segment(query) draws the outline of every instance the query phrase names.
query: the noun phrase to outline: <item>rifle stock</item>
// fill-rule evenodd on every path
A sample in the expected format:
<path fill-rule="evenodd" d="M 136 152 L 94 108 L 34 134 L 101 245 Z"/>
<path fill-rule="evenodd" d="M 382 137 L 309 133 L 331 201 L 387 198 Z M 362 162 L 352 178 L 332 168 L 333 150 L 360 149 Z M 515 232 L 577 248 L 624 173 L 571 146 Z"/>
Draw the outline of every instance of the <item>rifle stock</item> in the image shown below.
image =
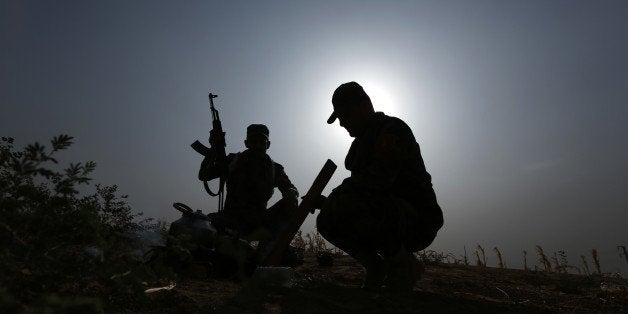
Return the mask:
<path fill-rule="evenodd" d="M 276 266 L 280 264 L 284 250 L 290 243 L 314 206 L 316 198 L 320 195 L 331 178 L 337 167 L 334 162 L 328 159 L 314 181 L 312 185 L 302 200 L 295 213 L 276 238 L 270 241 L 262 251 L 261 266 Z"/>

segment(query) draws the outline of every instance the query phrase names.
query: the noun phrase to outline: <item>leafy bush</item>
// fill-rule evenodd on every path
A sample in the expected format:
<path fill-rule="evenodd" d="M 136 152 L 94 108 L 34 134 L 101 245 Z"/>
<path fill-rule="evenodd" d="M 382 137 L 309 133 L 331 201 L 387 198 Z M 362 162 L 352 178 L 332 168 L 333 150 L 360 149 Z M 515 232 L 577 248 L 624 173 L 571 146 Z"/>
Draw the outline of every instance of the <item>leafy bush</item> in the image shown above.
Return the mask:
<path fill-rule="evenodd" d="M 28 145 L 22 150 L 15 150 L 12 138 L 2 137 L 0 144 L 0 291 L 5 291 L 3 299 L 16 298 L 22 304 L 32 304 L 52 299 L 57 306 L 60 302 L 52 293 L 60 295 L 104 296 L 110 302 L 122 296 L 138 295 L 141 288 L 139 276 L 148 274 L 137 257 L 131 254 L 133 247 L 131 233 L 147 227 L 150 220 L 134 221 L 143 214 L 134 212 L 125 201 L 126 196 L 116 196 L 117 186 L 96 186 L 96 191 L 92 194 L 80 196 L 79 186 L 87 184 L 92 180 L 88 177 L 96 167 L 95 162 L 73 163 L 61 171 L 53 170 L 58 162 L 55 158 L 56 154 L 72 145 L 72 136 L 60 135 L 51 140 L 51 150 L 37 143 Z M 134 274 L 128 276 L 118 274 Z"/>

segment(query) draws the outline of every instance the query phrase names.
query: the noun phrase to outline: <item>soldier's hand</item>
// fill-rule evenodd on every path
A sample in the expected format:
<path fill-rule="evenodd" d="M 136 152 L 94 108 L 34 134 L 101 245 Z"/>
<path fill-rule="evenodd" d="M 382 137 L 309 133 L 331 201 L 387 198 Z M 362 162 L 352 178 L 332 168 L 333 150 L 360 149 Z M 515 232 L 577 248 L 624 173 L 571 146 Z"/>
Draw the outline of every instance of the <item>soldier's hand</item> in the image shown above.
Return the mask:
<path fill-rule="evenodd" d="M 315 209 L 321 209 L 326 201 L 327 199 L 328 198 L 322 195 L 319 195 L 314 197 L 313 196 L 312 201 L 313 205 L 311 210 L 309 212 L 313 214 L 315 211 Z M 302 199 L 306 197 L 304 196 L 303 196 Z"/>
<path fill-rule="evenodd" d="M 287 198 L 291 198 L 298 199 L 299 194 L 297 189 L 295 187 L 291 187 L 287 189 L 283 192 L 282 196 Z"/>
<path fill-rule="evenodd" d="M 210 146 L 212 146 L 213 147 L 218 145 L 218 146 L 222 145 L 223 142 L 224 144 L 224 133 L 211 130 L 210 133 L 209 140 Z"/>
<path fill-rule="evenodd" d="M 286 190 L 282 190 L 282 199 L 281 201 L 285 203 L 285 205 L 289 207 L 290 211 L 295 210 L 297 209 L 298 205 L 298 192 L 294 189 L 288 189 Z"/>
<path fill-rule="evenodd" d="M 296 209 L 298 206 L 298 197 L 294 196 L 292 197 L 288 197 L 284 198 L 289 204 L 290 206 L 296 210 Z"/>

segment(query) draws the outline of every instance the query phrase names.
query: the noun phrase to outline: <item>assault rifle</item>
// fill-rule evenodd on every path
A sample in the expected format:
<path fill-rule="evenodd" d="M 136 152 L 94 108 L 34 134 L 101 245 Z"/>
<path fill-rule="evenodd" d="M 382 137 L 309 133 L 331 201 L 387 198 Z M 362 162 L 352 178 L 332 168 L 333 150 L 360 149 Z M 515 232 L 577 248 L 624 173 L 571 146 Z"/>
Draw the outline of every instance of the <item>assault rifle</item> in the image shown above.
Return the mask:
<path fill-rule="evenodd" d="M 225 168 L 226 157 L 225 146 L 226 146 L 225 135 L 226 134 L 223 130 L 218 111 L 214 107 L 213 99 L 219 96 L 209 92 L 208 96 L 210 104 L 210 108 L 212 116 L 212 129 L 210 132 L 210 143 L 211 149 L 207 147 L 197 140 L 190 146 L 197 152 L 207 158 L 209 157 L 211 162 L 220 169 Z M 219 181 L 219 190 L 215 193 L 209 188 L 208 181 L 203 181 L 204 187 L 208 194 L 212 196 L 219 196 L 219 207 L 218 211 L 222 211 L 223 205 L 224 188 L 226 173 L 223 172 L 220 176 Z"/>

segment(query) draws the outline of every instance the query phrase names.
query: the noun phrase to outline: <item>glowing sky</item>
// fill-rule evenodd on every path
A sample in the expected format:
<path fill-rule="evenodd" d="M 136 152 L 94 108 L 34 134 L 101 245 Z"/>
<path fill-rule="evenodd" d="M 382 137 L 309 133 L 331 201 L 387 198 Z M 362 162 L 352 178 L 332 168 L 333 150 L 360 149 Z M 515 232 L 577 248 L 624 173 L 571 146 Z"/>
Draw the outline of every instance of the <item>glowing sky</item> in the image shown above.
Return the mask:
<path fill-rule="evenodd" d="M 404 119 L 414 130 L 445 216 L 445 225 L 431 248 L 460 255 L 465 245 L 470 255 L 478 242 L 489 251 L 498 246 L 511 266 L 521 266 L 523 249 L 532 256 L 537 243 L 550 252 L 564 249 L 573 264 L 578 264 L 578 256 L 598 248 L 605 271 L 628 270 L 627 264 L 619 258 L 616 245 L 628 245 L 628 36 L 628 1 L 287 1 L 283 2 L 225 1 L 1 1 L 0 6 L 0 135 L 16 137 L 17 146 L 36 141 L 47 142 L 55 134 L 66 133 L 75 137 L 75 144 L 60 160 L 98 162 L 94 182 L 118 185 L 136 211 L 171 221 L 179 216 L 170 204 L 179 201 L 206 212 L 215 211 L 216 200 L 207 198 L 196 175 L 201 159 L 188 145 L 198 138 L 205 142 L 210 125 L 207 92 L 218 94 L 216 101 L 227 134 L 228 152 L 242 151 L 246 125 L 261 122 L 269 125 L 272 144 L 268 154 L 282 164 L 303 194 L 328 157 L 341 166 L 351 140 L 341 127 L 324 123 L 331 112 L 331 93 L 341 83 L 353 80 L 363 84 L 378 109 Z M 340 166 L 325 193 L 349 174 Z M 310 215 L 303 228 L 311 230 L 314 219 Z M 498 264 L 491 253 L 488 265 Z"/>

